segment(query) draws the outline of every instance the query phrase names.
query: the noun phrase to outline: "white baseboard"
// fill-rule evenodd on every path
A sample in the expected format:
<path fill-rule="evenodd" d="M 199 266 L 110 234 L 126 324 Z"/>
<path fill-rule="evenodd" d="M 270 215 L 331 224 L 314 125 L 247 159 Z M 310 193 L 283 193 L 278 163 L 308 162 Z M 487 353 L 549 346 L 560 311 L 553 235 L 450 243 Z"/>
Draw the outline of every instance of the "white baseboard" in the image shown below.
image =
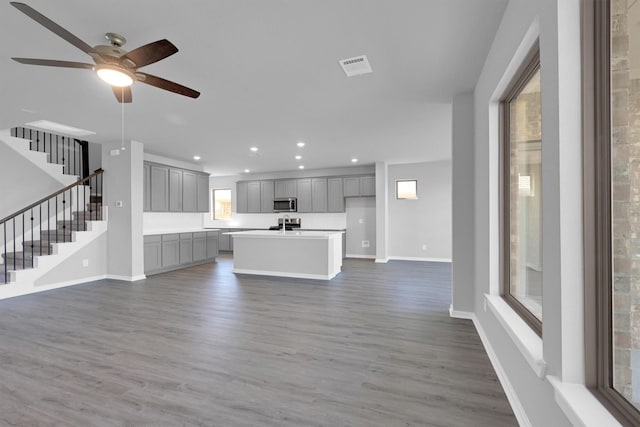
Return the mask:
<path fill-rule="evenodd" d="M 105 274 L 96 276 L 44 285 L 36 286 L 30 283 L 25 284 L 17 283 L 11 283 L 4 285 L 0 293 L 0 300 L 10 298 L 57 289 L 65 287 L 77 285 L 95 281 L 105 279 Z"/>
<path fill-rule="evenodd" d="M 484 330 L 480 324 L 475 314 L 476 313 L 471 313 L 471 318 L 481 340 L 492 365 L 502 386 L 516 418 L 520 426 L 525 427 L 533 427 L 512 385 L 509 380 L 507 375 L 500 362 Z"/>
<path fill-rule="evenodd" d="M 336 273 L 332 275 L 330 274 L 326 275 L 318 274 L 301 273 L 283 272 L 270 271 L 247 269 L 239 269 L 235 268 L 231 271 L 234 273 L 255 275 L 272 276 L 282 277 L 297 278 L 307 279 L 326 280 L 330 280 L 338 274 Z"/>
<path fill-rule="evenodd" d="M 146 279 L 146 275 L 142 274 L 143 275 L 131 276 L 111 275 L 106 275 L 106 279 L 118 280 L 123 281 L 127 281 L 131 282 Z"/>
<path fill-rule="evenodd" d="M 346 254 L 345 257 L 347 258 L 351 258 L 368 259 L 375 259 L 375 256 L 373 255 L 352 254 L 351 254 Z"/>
<path fill-rule="evenodd" d="M 376 258 L 375 261 L 375 263 L 387 263 L 389 260 L 389 258 Z"/>
<path fill-rule="evenodd" d="M 474 316 L 475 316 L 473 312 L 468 312 L 464 311 L 454 310 L 452 305 L 451 304 L 449 309 L 450 317 L 455 318 L 462 319 L 473 320 Z"/>
<path fill-rule="evenodd" d="M 437 258 L 415 257 L 411 257 L 395 256 L 391 256 L 387 259 L 393 260 L 414 261 L 440 262 L 451 263 L 451 259 L 449 258 Z"/>

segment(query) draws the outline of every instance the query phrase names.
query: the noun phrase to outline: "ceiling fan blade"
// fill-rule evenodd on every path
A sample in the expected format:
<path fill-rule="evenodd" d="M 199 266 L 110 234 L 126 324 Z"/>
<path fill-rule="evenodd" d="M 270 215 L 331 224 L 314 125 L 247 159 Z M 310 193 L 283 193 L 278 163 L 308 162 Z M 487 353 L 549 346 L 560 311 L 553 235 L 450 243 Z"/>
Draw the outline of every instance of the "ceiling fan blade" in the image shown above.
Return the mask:
<path fill-rule="evenodd" d="M 169 91 L 186 96 L 194 98 L 199 98 L 200 92 L 194 90 L 184 86 L 153 75 L 148 74 L 146 73 L 136 72 L 136 77 L 138 81 Z"/>
<path fill-rule="evenodd" d="M 131 61 L 134 68 L 139 68 L 154 63 L 178 52 L 178 48 L 169 41 L 165 39 L 163 39 L 148 44 L 135 49 L 126 54 L 123 59 Z"/>
<path fill-rule="evenodd" d="M 94 66 L 90 64 L 84 63 L 66 61 L 54 60 L 43 59 L 25 58 L 11 58 L 15 61 L 23 64 L 34 65 L 49 66 L 58 67 L 73 68 L 88 69 L 92 69 Z"/>
<path fill-rule="evenodd" d="M 11 4 L 19 10 L 57 35 L 81 50 L 88 54 L 99 55 L 97 51 L 92 47 L 62 27 L 26 4 L 18 2 L 11 2 Z"/>
<path fill-rule="evenodd" d="M 112 87 L 114 93 L 119 103 L 131 103 L 132 101 L 132 94 L 131 87 Z"/>

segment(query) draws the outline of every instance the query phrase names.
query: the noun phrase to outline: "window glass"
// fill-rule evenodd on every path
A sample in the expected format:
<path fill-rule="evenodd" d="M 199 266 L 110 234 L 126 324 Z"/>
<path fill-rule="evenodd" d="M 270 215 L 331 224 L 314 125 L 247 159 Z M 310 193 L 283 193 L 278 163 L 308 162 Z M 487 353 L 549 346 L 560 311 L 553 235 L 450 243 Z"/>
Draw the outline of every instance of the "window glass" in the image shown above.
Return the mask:
<path fill-rule="evenodd" d="M 396 199 L 417 199 L 417 180 L 397 180 L 396 183 Z"/>
<path fill-rule="evenodd" d="M 212 211 L 214 220 L 224 220 L 231 219 L 231 189 L 219 189 L 217 190 L 212 190 L 213 194 L 212 200 L 214 205 Z"/>
<path fill-rule="evenodd" d="M 611 257 L 613 281 L 611 288 L 612 354 L 612 380 L 614 389 L 636 408 L 640 409 L 640 5 L 633 1 L 612 0 L 610 8 L 610 45 L 611 185 L 611 238 L 612 246 Z"/>
<path fill-rule="evenodd" d="M 541 116 L 540 71 L 538 70 L 531 77 L 521 90 L 509 103 L 509 124 L 509 175 L 510 215 L 509 219 L 510 253 L 509 261 L 510 265 L 509 292 L 515 298 L 538 319 L 542 321 L 542 265 L 541 170 Z"/>

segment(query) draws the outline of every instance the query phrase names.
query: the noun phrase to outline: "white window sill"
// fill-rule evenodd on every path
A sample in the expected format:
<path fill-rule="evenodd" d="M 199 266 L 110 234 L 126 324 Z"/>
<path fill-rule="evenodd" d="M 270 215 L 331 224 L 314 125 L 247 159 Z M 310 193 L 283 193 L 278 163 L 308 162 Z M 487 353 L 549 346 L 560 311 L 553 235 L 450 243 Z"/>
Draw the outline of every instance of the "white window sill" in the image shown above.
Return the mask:
<path fill-rule="evenodd" d="M 558 404 L 574 426 L 597 427 L 605 426 L 612 427 L 622 426 L 591 392 L 582 384 L 565 383 L 561 382 L 559 378 L 549 375 L 547 378 L 555 390 L 555 399 Z"/>
<path fill-rule="evenodd" d="M 535 373 L 540 379 L 544 379 L 546 375 L 546 363 L 543 358 L 543 347 L 542 340 L 525 322 L 504 300 L 501 296 L 485 294 L 485 311 L 487 305 L 520 351 Z"/>

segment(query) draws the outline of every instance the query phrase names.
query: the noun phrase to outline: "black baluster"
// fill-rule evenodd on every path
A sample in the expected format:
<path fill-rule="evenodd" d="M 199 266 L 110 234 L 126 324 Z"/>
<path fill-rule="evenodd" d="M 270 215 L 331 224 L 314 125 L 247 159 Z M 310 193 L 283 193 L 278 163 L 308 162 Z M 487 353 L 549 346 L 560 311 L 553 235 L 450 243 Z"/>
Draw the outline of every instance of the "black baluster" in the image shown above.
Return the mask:
<path fill-rule="evenodd" d="M 50 199 L 48 199 L 47 202 L 47 230 L 51 229 L 50 228 Z M 51 252 L 51 246 L 50 237 L 47 242 L 48 246 L 48 250 L 47 251 L 50 256 Z M 41 231 L 42 233 L 42 229 L 41 227 Z M 41 239 L 42 241 L 42 236 Z"/>
<path fill-rule="evenodd" d="M 58 217 L 58 204 L 57 199 L 58 201 L 58 195 L 56 195 L 55 206 L 56 211 L 55 224 L 56 225 L 55 230 L 55 234 L 56 240 L 55 238 L 56 244 L 58 241 L 58 229 L 57 225 Z M 51 230 L 49 230 L 48 233 L 49 236 L 51 236 Z"/>
<path fill-rule="evenodd" d="M 24 217 L 24 213 L 22 213 L 22 242 L 24 242 L 24 234 L 25 226 Z M 25 269 L 25 262 L 26 258 L 23 250 L 22 264 L 22 268 Z M 14 253 L 15 251 L 15 242 L 14 244 Z M 15 257 L 15 252 L 14 255 Z"/>
<path fill-rule="evenodd" d="M 16 268 L 16 259 L 15 255 L 16 251 L 15 242 L 16 238 L 15 233 L 15 217 L 13 220 L 13 263 L 14 271 Z"/>
<path fill-rule="evenodd" d="M 42 217 L 41 219 L 42 213 L 42 204 L 40 204 L 39 207 L 39 226 L 41 230 L 42 224 Z M 42 239 L 39 239 L 40 243 L 40 255 L 42 255 Z M 34 233 L 35 231 L 32 227 L 32 242 L 34 238 Z"/>
<path fill-rule="evenodd" d="M 5 256 L 4 263 L 4 271 L 5 283 L 9 282 L 8 281 L 8 264 L 6 258 L 7 250 L 6 229 L 6 221 L 3 225 L 4 231 L 3 235 L 4 243 L 4 252 Z"/>

